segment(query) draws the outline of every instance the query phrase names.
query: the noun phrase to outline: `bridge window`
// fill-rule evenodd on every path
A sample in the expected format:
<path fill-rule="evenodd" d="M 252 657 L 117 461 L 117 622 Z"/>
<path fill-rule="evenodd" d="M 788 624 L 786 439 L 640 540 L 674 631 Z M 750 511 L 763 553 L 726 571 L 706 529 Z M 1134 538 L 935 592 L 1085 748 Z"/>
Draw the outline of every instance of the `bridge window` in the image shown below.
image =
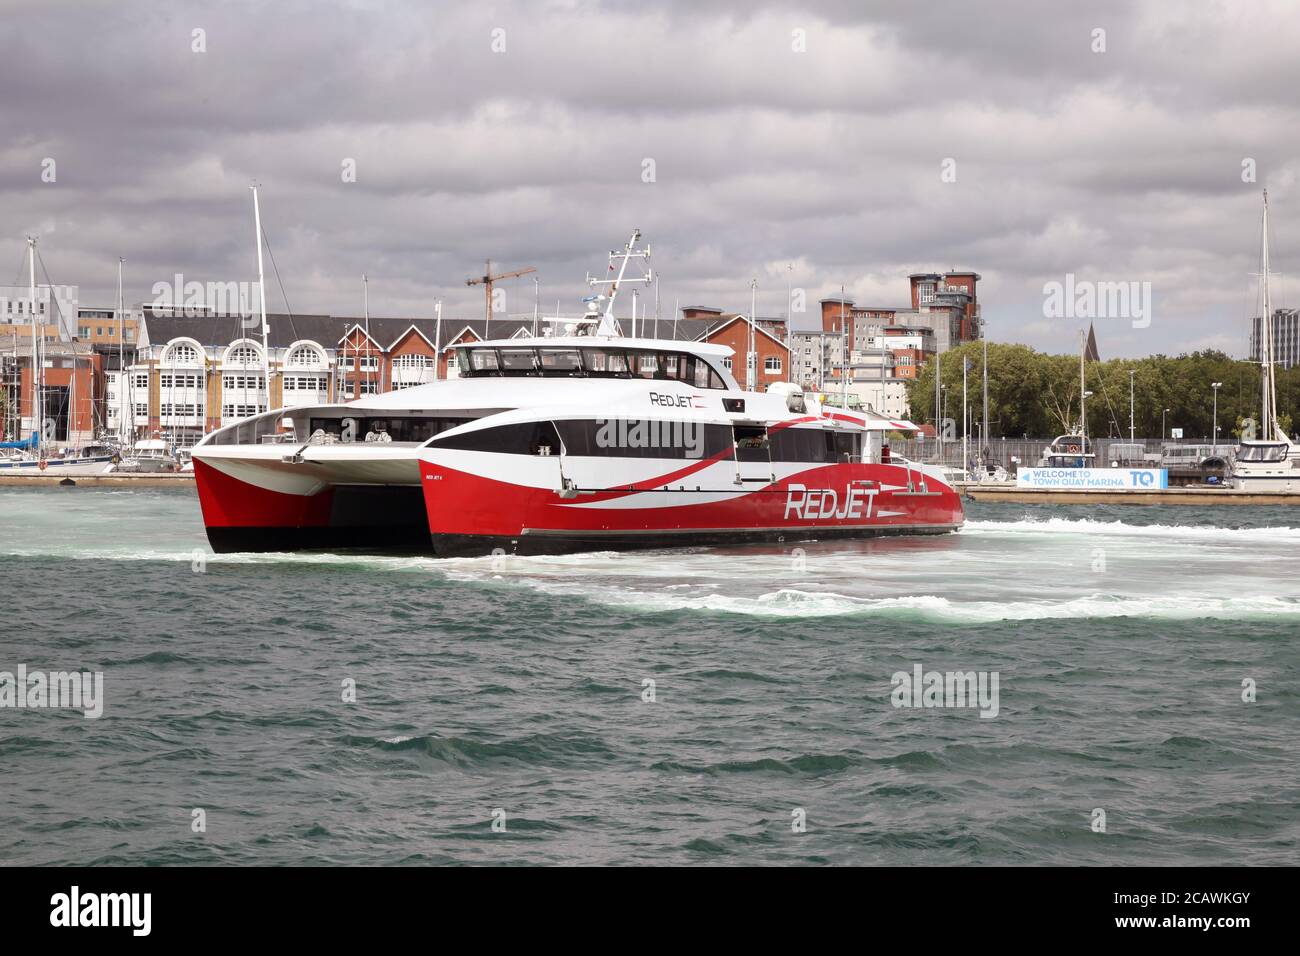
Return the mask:
<path fill-rule="evenodd" d="M 500 354 L 501 368 L 506 374 L 531 373 L 536 370 L 536 356 L 533 349 L 501 349 Z"/>
<path fill-rule="evenodd" d="M 541 349 L 540 354 L 541 367 L 544 374 L 569 374 L 581 371 L 581 361 L 579 353 L 576 349 Z"/>
<path fill-rule="evenodd" d="M 581 376 L 626 378 L 637 377 L 653 380 L 672 380 L 685 382 L 699 388 L 725 389 L 724 380 L 703 358 L 679 352 L 628 351 L 616 348 L 513 348 L 480 347 L 460 349 L 459 365 L 465 375 L 508 375 Z"/>

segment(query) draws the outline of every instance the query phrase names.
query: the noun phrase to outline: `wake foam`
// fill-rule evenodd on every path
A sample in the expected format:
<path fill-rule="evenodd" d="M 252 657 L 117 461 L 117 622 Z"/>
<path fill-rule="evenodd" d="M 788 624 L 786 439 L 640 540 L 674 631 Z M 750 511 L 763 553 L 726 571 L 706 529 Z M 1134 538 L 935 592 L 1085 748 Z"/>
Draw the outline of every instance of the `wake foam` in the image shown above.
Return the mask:
<path fill-rule="evenodd" d="M 841 616 L 924 621 L 945 624 L 967 624 L 1076 618 L 1151 618 L 1179 620 L 1210 618 L 1254 620 L 1285 616 L 1300 616 L 1300 599 L 1269 596 L 1241 596 L 1226 598 L 1186 595 L 1133 596 L 1096 593 L 1061 601 L 957 601 L 929 594 L 874 598 L 787 588 L 750 597 L 715 593 L 694 596 L 668 591 L 639 591 L 627 588 L 581 587 L 549 581 L 522 579 L 518 582 L 555 596 L 576 597 L 595 603 L 649 612 L 704 612 L 776 618 L 815 618 Z"/>
<path fill-rule="evenodd" d="M 1044 519 L 1026 518 L 1014 521 L 967 520 L 959 534 L 1062 534 L 1194 538 L 1216 538 L 1235 542 L 1256 540 L 1265 542 L 1300 541 L 1300 528 L 1283 527 L 1229 528 L 1213 526 L 1150 524 L 1146 525 L 1129 524 L 1119 520 L 1107 521 L 1086 518 L 1078 519 L 1054 517 Z"/>

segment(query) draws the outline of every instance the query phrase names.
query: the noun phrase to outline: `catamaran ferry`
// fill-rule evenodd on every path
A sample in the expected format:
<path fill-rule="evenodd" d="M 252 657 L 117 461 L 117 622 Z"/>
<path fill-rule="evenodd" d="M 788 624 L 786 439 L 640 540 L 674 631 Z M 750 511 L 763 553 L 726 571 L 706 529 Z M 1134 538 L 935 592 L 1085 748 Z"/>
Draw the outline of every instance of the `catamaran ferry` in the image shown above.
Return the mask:
<path fill-rule="evenodd" d="M 614 298 L 627 266 L 640 233 L 635 231 L 622 254 L 617 279 L 588 281 L 610 286 L 610 294 L 588 298 L 588 316 L 554 334 L 457 345 L 458 377 L 345 403 L 269 411 L 213 432 L 192 448 L 194 471 L 209 541 L 216 551 L 366 548 L 431 550 L 435 554 L 539 553 L 953 531 L 963 523 L 962 501 L 937 468 L 890 457 L 887 433 L 918 430 L 913 423 L 828 407 L 793 384 L 776 384 L 763 393 L 742 390 L 723 362 L 733 351 L 722 345 L 621 336 L 613 314 Z"/>
<path fill-rule="evenodd" d="M 608 336 L 568 336 L 485 341 L 459 347 L 460 377 L 343 404 L 270 412 L 214 432 L 192 449 L 196 479 L 209 539 L 216 551 L 358 547 L 423 549 L 438 554 L 537 553 L 953 531 L 964 521 L 961 500 L 936 468 L 890 457 L 887 433 L 916 430 L 912 423 L 830 408 L 788 383 L 761 393 L 742 391 L 722 364 L 727 346 Z"/>

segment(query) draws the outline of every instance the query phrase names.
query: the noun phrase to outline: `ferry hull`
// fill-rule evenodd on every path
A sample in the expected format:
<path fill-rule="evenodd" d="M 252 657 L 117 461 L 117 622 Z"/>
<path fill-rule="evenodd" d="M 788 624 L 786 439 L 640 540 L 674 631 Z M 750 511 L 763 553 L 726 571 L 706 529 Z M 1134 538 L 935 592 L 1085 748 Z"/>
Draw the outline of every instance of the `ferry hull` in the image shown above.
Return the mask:
<path fill-rule="evenodd" d="M 209 542 L 215 552 L 329 550 L 430 551 L 422 492 L 417 485 L 357 485 L 317 483 L 296 490 L 277 490 L 256 481 L 246 481 L 196 457 L 194 464 L 195 479 Z"/>
<path fill-rule="evenodd" d="M 822 465 L 749 491 L 722 487 L 700 490 L 672 490 L 646 482 L 644 487 L 561 494 L 557 487 L 537 487 L 511 483 L 436 464 L 425 458 L 422 469 L 431 544 L 437 555 L 548 554 L 597 550 L 611 550 L 944 533 L 957 530 L 965 520 L 959 495 L 931 477 L 926 492 L 917 488 L 919 476 L 898 466 L 863 464 Z"/>
<path fill-rule="evenodd" d="M 944 527 L 929 525 L 904 526 L 897 525 L 876 527 L 818 527 L 806 529 L 731 529 L 598 533 L 556 532 L 531 529 L 519 535 L 505 536 L 431 534 L 432 552 L 440 557 L 472 557 L 502 553 L 516 555 L 552 555 L 599 551 L 623 551 L 733 545 L 751 543 L 814 541 L 925 534 L 945 534 L 957 530 L 958 525 Z"/>

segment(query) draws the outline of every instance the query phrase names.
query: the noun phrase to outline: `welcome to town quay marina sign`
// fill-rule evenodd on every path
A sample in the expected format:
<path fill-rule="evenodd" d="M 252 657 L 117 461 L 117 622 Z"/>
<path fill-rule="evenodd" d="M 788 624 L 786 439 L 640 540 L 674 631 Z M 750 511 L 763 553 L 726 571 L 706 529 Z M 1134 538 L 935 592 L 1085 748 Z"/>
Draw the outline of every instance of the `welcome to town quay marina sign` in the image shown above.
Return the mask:
<path fill-rule="evenodd" d="M 1166 469 L 1140 469 L 1120 468 L 1100 469 L 1078 468 L 1022 468 L 1016 473 L 1017 488 L 1092 489 L 1145 491 L 1168 489 L 1168 474 Z"/>

